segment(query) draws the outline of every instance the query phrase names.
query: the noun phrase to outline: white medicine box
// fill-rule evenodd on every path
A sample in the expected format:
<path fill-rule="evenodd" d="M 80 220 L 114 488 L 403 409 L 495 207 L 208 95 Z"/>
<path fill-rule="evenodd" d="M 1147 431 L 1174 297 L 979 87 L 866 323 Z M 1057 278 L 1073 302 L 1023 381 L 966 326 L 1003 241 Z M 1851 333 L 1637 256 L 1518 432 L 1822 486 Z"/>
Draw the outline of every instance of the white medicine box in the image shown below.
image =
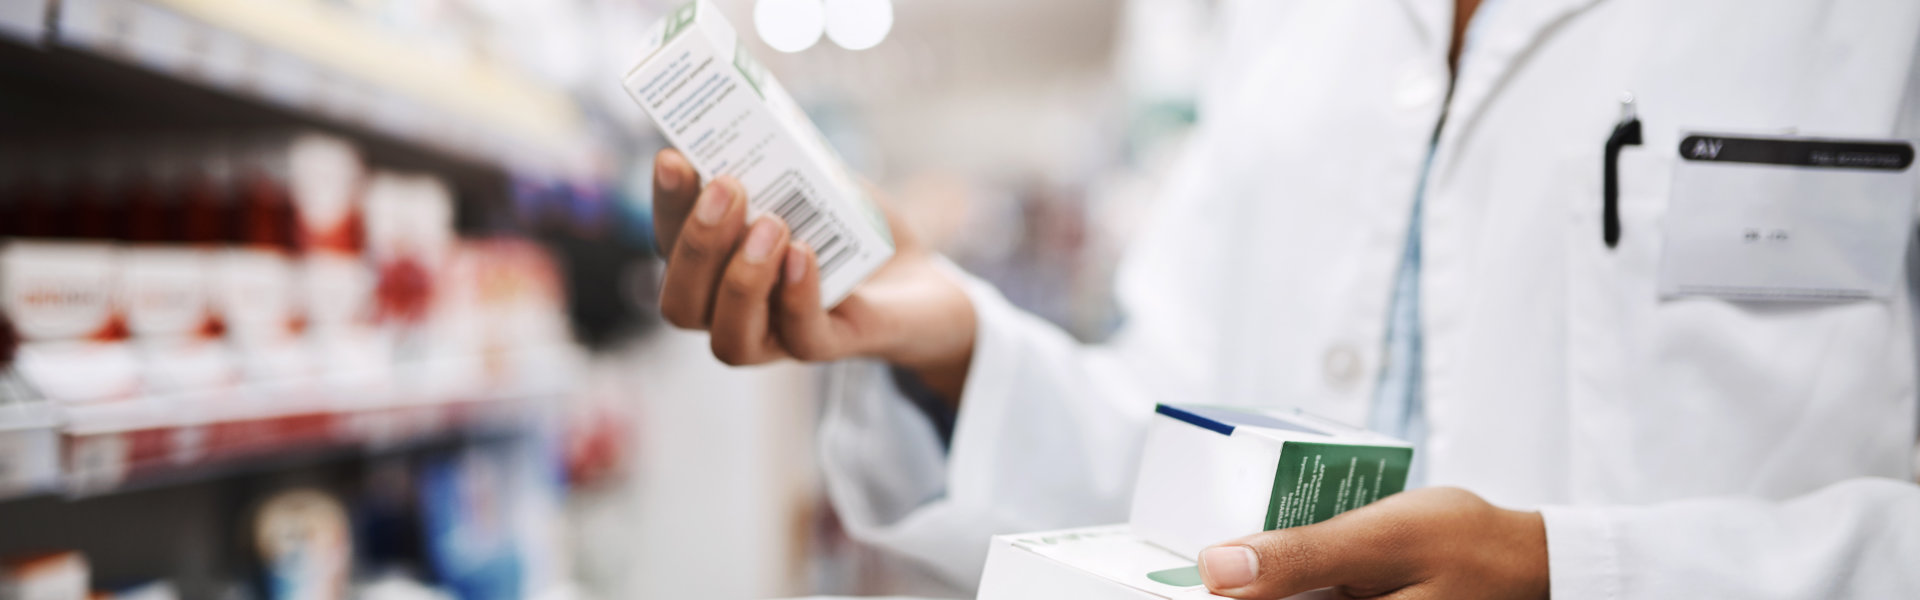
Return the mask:
<path fill-rule="evenodd" d="M 1193 600 L 1222 598 L 1209 593 L 1202 583 L 1196 563 L 1138 538 L 1126 525 L 1111 525 L 1086 528 L 995 536 L 992 540 L 977 600 Z"/>
<path fill-rule="evenodd" d="M 1195 559 L 1204 548 L 1258 532 L 1315 523 L 1403 490 L 1414 453 L 1412 447 L 1401 440 L 1293 411 L 1162 404 L 1150 423 L 1129 519 L 1133 534 L 1184 557 Z"/>
<path fill-rule="evenodd" d="M 884 216 L 816 127 L 777 81 L 745 51 L 734 28 L 709 1 L 699 0 L 676 9 L 647 33 L 648 47 L 638 65 L 625 76 L 624 87 L 655 123 L 665 138 L 685 155 L 705 182 L 724 175 L 739 180 L 748 198 L 750 220 L 769 213 L 780 217 L 792 231 L 792 239 L 807 244 L 819 258 L 822 304 L 831 308 L 893 255 L 894 245 Z"/>

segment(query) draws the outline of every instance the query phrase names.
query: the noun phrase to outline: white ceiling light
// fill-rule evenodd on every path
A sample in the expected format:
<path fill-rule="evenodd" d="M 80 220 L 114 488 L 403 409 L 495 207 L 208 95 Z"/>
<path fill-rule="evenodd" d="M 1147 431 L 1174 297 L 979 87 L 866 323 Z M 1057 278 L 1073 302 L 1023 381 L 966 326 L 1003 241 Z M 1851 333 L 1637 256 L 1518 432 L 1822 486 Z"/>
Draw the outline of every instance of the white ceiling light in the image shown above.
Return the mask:
<path fill-rule="evenodd" d="M 825 27 L 827 36 L 836 44 L 849 50 L 862 50 L 873 47 L 885 39 L 893 25 L 894 15 L 891 0 L 825 0 Z"/>
<path fill-rule="evenodd" d="M 824 10 L 820 0 L 758 0 L 754 12 L 755 26 L 762 39 L 771 47 L 782 52 L 796 52 L 804 50 L 815 44 L 821 36 L 825 27 Z"/>

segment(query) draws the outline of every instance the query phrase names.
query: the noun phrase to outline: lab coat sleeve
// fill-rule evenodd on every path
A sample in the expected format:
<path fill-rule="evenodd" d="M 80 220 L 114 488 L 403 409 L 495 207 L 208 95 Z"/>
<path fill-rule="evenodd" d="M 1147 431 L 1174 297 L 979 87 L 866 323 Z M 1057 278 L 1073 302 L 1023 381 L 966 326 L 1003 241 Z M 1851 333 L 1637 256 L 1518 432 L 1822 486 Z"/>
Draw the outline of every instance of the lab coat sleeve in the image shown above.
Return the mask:
<path fill-rule="evenodd" d="M 1216 346 L 1207 316 L 1222 274 L 1224 245 L 1197 238 L 1219 232 L 1209 219 L 1227 198 L 1184 190 L 1181 182 L 1199 182 L 1178 165 L 1153 216 L 1121 264 L 1116 284 L 1125 323 L 1108 344 L 1086 345 L 1014 306 L 988 284 L 950 267 L 951 274 L 962 281 L 977 314 L 975 348 L 950 447 L 944 450 L 926 417 L 897 390 L 885 365 L 870 361 L 845 361 L 832 368 L 819 441 L 826 490 L 846 528 L 857 539 L 917 559 L 953 584 L 968 588 L 978 583 L 991 535 L 1124 521 L 1145 428 L 1155 402 L 1166 398 L 1208 398 L 1210 351 Z M 1190 153 L 1181 164 L 1191 165 L 1205 159 Z"/>
<path fill-rule="evenodd" d="M 1740 498 L 1702 499 L 1639 507 L 1550 507 L 1542 510 L 1547 531 L 1552 598 L 1570 600 L 1665 597 L 1818 599 L 1837 598 L 1920 598 L 1920 506 L 1920 485 L 1885 479 L 1857 479 L 1839 483 L 1782 503 Z"/>

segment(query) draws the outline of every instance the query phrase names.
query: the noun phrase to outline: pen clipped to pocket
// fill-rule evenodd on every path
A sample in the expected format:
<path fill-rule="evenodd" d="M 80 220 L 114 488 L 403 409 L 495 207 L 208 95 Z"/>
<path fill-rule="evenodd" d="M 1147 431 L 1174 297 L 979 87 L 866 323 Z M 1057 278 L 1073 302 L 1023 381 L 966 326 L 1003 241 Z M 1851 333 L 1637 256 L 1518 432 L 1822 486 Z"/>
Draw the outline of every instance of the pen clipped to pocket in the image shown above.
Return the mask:
<path fill-rule="evenodd" d="M 1643 144 L 1642 127 L 1637 115 L 1634 95 L 1630 92 L 1623 92 L 1620 99 L 1621 117 L 1605 144 L 1603 163 L 1602 241 L 1609 249 L 1616 248 L 1623 232 L 1619 210 L 1619 162 L 1621 151 L 1627 146 L 1637 146 Z"/>

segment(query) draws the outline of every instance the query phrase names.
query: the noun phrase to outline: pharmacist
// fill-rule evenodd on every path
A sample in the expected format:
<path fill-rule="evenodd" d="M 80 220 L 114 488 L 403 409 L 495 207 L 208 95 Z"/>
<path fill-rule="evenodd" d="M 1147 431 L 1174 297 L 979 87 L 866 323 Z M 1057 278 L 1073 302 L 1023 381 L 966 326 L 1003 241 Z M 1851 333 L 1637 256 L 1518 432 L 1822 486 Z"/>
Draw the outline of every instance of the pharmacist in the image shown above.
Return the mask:
<path fill-rule="evenodd" d="M 671 252 L 661 307 L 675 325 L 710 330 L 714 354 L 730 363 L 839 360 L 822 441 L 831 497 L 856 536 L 917 558 L 959 583 L 976 581 L 991 534 L 1123 521 L 1144 427 L 1157 400 L 1297 407 L 1417 440 L 1428 489 L 1405 493 L 1321 524 L 1228 542 L 1201 555 L 1206 583 L 1232 598 L 1274 598 L 1318 586 L 1409 597 L 1620 598 L 1663 597 L 1920 598 L 1920 488 L 1914 484 L 1916 356 L 1907 248 L 1916 191 L 1911 151 L 1892 141 L 1920 136 L 1920 1 L 1875 0 L 1247 0 L 1222 3 L 1224 44 L 1204 91 L 1197 140 L 1119 276 L 1127 323 L 1111 344 L 1083 346 L 901 236 L 899 256 L 830 313 L 819 308 L 815 260 L 772 219 L 748 225 L 737 184 L 702 182 L 675 152 L 656 158 L 658 233 Z"/>

